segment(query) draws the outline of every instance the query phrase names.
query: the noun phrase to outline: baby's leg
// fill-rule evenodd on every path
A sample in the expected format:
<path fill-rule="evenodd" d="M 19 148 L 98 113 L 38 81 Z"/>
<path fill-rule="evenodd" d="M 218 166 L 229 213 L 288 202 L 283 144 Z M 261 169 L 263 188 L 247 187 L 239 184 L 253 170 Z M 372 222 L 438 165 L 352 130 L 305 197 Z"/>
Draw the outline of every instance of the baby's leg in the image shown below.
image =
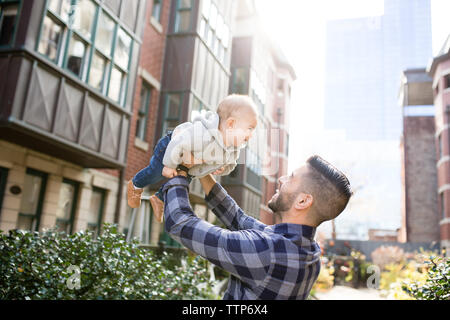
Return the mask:
<path fill-rule="evenodd" d="M 162 171 L 164 166 L 162 162 L 167 146 L 171 139 L 171 135 L 169 134 L 159 140 L 157 144 L 154 149 L 149 165 L 138 172 L 132 179 L 134 185 L 138 188 L 144 188 L 145 186 L 157 183 L 163 180 Z"/>

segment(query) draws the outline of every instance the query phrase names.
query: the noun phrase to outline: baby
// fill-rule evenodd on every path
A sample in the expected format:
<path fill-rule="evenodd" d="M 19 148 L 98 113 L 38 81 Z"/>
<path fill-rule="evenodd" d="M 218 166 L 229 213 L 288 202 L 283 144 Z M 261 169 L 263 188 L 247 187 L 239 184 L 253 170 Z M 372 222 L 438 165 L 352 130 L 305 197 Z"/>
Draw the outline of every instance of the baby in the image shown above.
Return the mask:
<path fill-rule="evenodd" d="M 257 116 L 255 104 L 249 96 L 232 94 L 220 102 L 216 113 L 210 111 L 202 113 L 190 122 L 186 122 L 179 125 L 171 132 L 159 140 L 154 149 L 153 155 L 148 166 L 137 173 L 128 183 L 127 191 L 128 205 L 133 208 L 139 207 L 141 202 L 141 195 L 145 186 L 159 182 L 165 178 L 171 178 L 177 175 L 177 169 L 183 164 L 194 164 L 188 169 L 189 179 L 196 177 L 200 178 L 209 174 L 222 175 L 227 175 L 233 171 L 237 164 L 237 160 L 241 149 L 251 137 L 257 124 Z M 150 200 L 157 222 L 163 222 L 163 198 L 161 188 Z"/>

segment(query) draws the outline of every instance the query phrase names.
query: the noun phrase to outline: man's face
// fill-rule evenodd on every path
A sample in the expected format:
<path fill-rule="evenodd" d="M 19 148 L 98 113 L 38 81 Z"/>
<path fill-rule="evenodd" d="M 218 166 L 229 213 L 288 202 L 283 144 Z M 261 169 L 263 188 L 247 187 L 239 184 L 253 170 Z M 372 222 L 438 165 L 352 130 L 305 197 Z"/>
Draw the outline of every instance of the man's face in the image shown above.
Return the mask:
<path fill-rule="evenodd" d="M 278 179 L 278 188 L 272 198 L 268 201 L 268 206 L 274 213 L 285 212 L 289 210 L 292 206 L 296 198 L 300 192 L 299 188 L 302 175 L 306 172 L 307 168 L 305 165 L 293 171 L 290 175 L 283 176 Z"/>

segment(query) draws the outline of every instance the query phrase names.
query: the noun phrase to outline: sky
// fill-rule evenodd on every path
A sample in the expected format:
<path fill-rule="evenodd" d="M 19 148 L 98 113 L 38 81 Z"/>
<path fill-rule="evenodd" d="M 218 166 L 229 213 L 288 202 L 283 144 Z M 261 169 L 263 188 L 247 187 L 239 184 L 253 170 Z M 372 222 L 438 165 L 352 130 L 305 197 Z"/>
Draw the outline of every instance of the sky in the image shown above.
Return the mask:
<path fill-rule="evenodd" d="M 327 19 L 340 19 L 383 15 L 383 0 L 317 0 L 313 1 L 297 0 L 255 0 L 260 15 L 267 33 L 276 40 L 297 73 L 297 80 L 293 83 L 290 114 L 289 172 L 293 170 L 306 160 L 311 154 L 319 154 L 344 172 L 349 178 L 355 193 L 346 210 L 336 219 L 337 233 L 342 225 L 342 230 L 350 230 L 356 238 L 366 238 L 368 228 L 382 228 L 394 230 L 401 226 L 401 177 L 386 177 L 383 168 L 380 164 L 394 172 L 400 172 L 401 163 L 399 141 L 373 142 L 369 144 L 363 141 L 355 142 L 347 142 L 344 131 L 323 129 L 323 120 L 325 60 L 325 29 Z M 448 17 L 450 0 L 431 0 L 432 20 L 432 35 L 433 55 L 439 51 L 450 32 L 450 21 Z M 329 236 L 331 229 L 331 223 L 324 223 L 318 230 Z"/>

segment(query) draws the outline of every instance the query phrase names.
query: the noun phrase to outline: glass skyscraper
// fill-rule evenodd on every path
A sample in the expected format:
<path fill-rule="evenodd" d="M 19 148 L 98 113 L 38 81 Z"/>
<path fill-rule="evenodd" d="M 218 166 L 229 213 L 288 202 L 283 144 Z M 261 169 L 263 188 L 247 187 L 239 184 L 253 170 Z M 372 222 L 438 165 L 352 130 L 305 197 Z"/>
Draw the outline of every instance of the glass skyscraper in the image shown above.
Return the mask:
<path fill-rule="evenodd" d="M 380 16 L 338 20 L 332 20 L 327 23 L 325 91 L 325 129 L 345 129 L 347 140 L 396 140 L 400 138 L 402 130 L 402 110 L 398 103 L 398 93 L 402 71 L 408 68 L 425 67 L 432 56 L 431 17 L 430 0 L 384 0 L 384 14 Z"/>

